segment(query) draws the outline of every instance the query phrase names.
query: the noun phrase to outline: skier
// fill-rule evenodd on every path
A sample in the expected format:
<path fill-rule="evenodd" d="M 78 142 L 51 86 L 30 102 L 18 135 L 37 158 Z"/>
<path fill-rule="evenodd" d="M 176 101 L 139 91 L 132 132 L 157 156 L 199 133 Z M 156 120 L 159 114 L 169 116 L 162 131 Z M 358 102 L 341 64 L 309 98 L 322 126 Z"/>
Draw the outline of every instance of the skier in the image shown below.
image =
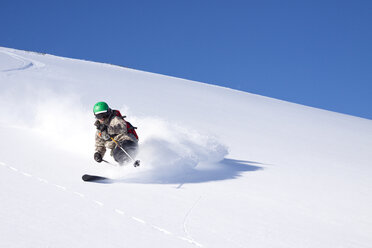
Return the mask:
<path fill-rule="evenodd" d="M 138 145 L 138 137 L 134 129 L 130 124 L 124 120 L 119 111 L 110 109 L 106 102 L 97 102 L 92 109 L 97 120 L 95 123 L 97 129 L 95 137 L 95 151 L 94 158 L 98 163 L 102 162 L 107 148 L 111 149 L 111 156 L 121 165 L 128 162 L 136 156 Z"/>

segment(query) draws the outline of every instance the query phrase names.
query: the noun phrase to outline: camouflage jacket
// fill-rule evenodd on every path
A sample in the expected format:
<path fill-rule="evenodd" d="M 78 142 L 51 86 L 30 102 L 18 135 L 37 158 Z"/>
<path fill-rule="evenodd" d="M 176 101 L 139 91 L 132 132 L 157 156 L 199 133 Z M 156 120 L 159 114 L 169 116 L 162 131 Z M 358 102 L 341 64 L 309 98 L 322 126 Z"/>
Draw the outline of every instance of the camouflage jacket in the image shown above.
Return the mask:
<path fill-rule="evenodd" d="M 125 120 L 117 116 L 112 116 L 114 117 L 109 118 L 103 123 L 105 127 L 103 131 L 97 129 L 95 137 L 95 152 L 99 152 L 103 157 L 106 151 L 106 148 L 113 149 L 116 147 L 116 144 L 110 137 L 114 138 L 118 143 L 125 140 L 129 140 L 133 141 L 137 143 L 138 141 L 133 134 L 127 132 L 127 128 Z"/>

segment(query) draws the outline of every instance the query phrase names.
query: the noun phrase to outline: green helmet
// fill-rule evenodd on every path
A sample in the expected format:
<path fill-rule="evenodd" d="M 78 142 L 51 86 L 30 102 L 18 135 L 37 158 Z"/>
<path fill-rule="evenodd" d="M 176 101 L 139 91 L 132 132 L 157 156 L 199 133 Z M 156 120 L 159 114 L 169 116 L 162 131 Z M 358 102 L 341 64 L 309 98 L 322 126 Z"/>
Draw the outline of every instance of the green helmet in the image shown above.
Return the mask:
<path fill-rule="evenodd" d="M 93 111 L 95 115 L 98 119 L 104 118 L 109 115 L 110 111 L 110 109 L 107 103 L 105 102 L 98 102 L 94 105 L 93 110 Z"/>

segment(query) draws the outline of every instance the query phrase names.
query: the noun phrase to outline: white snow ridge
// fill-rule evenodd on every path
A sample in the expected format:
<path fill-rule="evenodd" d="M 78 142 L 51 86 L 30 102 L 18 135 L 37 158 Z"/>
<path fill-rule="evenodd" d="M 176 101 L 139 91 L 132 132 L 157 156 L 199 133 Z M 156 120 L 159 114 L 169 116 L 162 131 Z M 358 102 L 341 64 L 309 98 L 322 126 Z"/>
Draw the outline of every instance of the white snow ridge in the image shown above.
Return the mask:
<path fill-rule="evenodd" d="M 0 247 L 207 247 L 211 248 L 240 247 L 372 247 L 372 166 L 372 121 L 304 106 L 216 86 L 108 65 L 4 48 L 0 48 L 0 104 L 1 108 L 0 133 L 2 139 L 0 150 Z M 93 160 L 95 127 L 92 107 L 98 101 L 107 101 L 112 108 L 119 109 L 137 129 L 140 138 L 138 158 L 142 165 L 136 168 L 129 166 L 118 167 L 103 163 L 99 164 Z M 80 177 L 86 173 L 108 176 L 112 179 L 96 183 L 83 182 Z M 108 151 L 104 158 L 113 163 Z"/>

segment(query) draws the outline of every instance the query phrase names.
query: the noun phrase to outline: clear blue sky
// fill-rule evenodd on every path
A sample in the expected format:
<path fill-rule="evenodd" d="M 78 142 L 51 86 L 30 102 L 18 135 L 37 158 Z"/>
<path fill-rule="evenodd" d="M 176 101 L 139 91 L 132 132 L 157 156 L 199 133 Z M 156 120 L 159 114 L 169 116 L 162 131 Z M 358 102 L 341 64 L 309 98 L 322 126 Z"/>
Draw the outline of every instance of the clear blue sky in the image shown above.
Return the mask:
<path fill-rule="evenodd" d="M 0 5 L 0 46 L 43 52 L 55 55 L 111 63 L 137 69 L 214 84 L 316 107 L 372 119 L 372 0 L 339 0 L 303 1 L 299 0 L 213 1 L 198 0 L 116 1 L 109 0 L 71 1 L 38 1 L 1 0 Z"/>

